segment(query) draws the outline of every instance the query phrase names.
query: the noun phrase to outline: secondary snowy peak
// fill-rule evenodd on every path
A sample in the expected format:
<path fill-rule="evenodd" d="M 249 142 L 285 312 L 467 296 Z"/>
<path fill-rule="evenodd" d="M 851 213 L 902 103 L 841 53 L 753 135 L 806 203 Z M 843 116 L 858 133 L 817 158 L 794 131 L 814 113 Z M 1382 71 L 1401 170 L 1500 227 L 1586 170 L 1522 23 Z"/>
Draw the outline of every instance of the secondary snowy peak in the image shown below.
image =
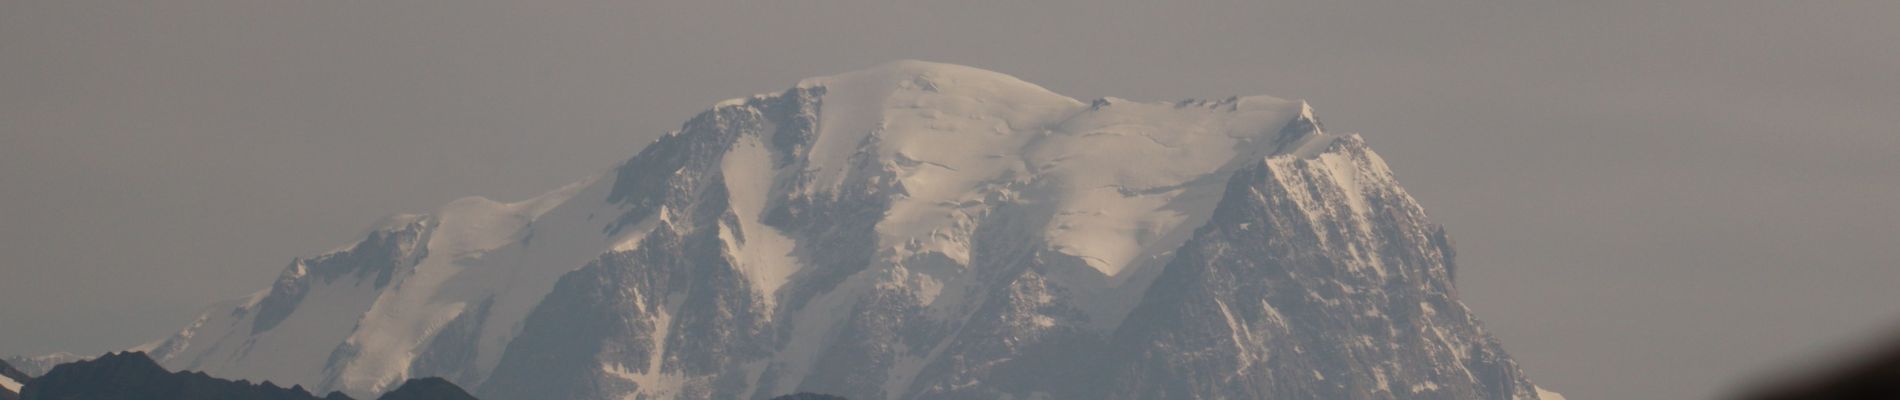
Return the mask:
<path fill-rule="evenodd" d="M 591 178 L 528 200 L 505 204 L 479 197 L 462 198 L 424 215 L 407 214 L 389 217 L 375 224 L 362 241 L 316 257 L 293 259 L 270 289 L 212 306 L 180 334 L 150 347 L 153 357 L 171 368 L 197 370 L 226 376 L 340 390 L 368 398 L 411 375 L 478 376 L 493 365 L 519 317 L 546 295 L 555 278 L 609 247 L 611 238 L 601 235 L 598 224 L 585 221 L 604 203 L 606 187 Z M 478 324 L 491 318 L 506 323 Z"/>
<path fill-rule="evenodd" d="M 1003 74 L 955 65 L 903 60 L 845 74 L 806 79 L 781 92 L 721 101 L 604 174 L 523 202 L 502 203 L 471 196 L 427 214 L 391 217 L 355 245 L 292 263 L 269 290 L 217 305 L 151 352 L 166 366 L 372 396 L 412 377 L 441 376 L 490 398 L 763 398 L 806 390 L 866 398 L 1100 397 L 1093 379 L 1160 377 L 1133 364 L 1179 365 L 1193 387 L 1138 385 L 1127 389 L 1164 397 L 1214 393 L 1325 393 L 1367 398 L 1469 395 L 1493 399 L 1535 397 L 1528 384 L 1463 309 L 1449 290 L 1450 257 L 1439 233 L 1358 136 L 1325 133 L 1307 103 L 1262 96 L 1144 103 L 1111 97 L 1083 102 Z M 1289 330 L 1279 315 L 1410 315 L 1418 299 L 1430 300 L 1434 318 L 1406 318 L 1391 327 L 1448 336 L 1410 353 L 1367 351 L 1357 325 L 1316 324 Z M 1406 297 L 1346 296 L 1316 304 L 1223 286 L 1225 275 L 1278 279 L 1268 285 L 1322 293 L 1401 293 Z M 1240 358 L 1176 359 L 1179 346 L 1240 346 Z M 1255 363 L 1270 350 L 1291 364 L 1268 371 L 1230 370 L 1234 362 Z M 1377 376 L 1382 384 L 1333 388 L 1334 382 Z M 1354 374 L 1352 370 L 1384 362 L 1410 365 Z M 1269 249 L 1258 257 L 1233 257 L 1230 249 Z M 1280 369 L 1319 366 L 1332 378 Z M 1348 362 L 1323 357 L 1342 351 L 1360 358 Z"/>

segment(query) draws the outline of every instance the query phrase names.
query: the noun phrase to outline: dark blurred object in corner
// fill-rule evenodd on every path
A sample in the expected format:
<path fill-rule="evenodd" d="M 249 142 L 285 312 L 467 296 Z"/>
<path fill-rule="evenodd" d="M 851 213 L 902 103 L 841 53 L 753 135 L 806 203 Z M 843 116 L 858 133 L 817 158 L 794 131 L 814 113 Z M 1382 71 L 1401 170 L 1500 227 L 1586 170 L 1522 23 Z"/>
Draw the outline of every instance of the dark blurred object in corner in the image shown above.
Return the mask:
<path fill-rule="evenodd" d="M 1782 380 L 1775 384 L 1764 386 L 1739 398 L 1743 400 L 1850 399 L 1900 399 L 1900 339 L 1888 341 L 1879 346 L 1871 346 L 1862 358 L 1852 359 L 1842 365 L 1827 367 L 1821 373 L 1790 380 Z"/>

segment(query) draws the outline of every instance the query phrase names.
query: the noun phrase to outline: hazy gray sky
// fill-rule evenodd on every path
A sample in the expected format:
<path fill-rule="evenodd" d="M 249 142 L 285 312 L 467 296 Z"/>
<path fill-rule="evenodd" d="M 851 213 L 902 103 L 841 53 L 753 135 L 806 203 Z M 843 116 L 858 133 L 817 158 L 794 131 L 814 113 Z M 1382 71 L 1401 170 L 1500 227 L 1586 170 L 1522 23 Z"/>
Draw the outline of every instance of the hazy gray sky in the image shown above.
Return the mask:
<path fill-rule="evenodd" d="M 1712 397 L 1731 386 L 1900 321 L 1900 1 L 1529 2 L 1475 1 L 1339 3 L 1091 1 L 983 2 L 712 2 L 284 1 L 52 1 L 0 0 L 0 322 L 0 354 L 108 351 L 164 337 L 180 329 L 204 304 L 264 289 L 289 260 L 353 242 L 374 220 L 389 213 L 426 211 L 466 194 L 515 201 L 609 167 L 717 100 L 784 89 L 800 78 L 841 72 L 903 57 L 957 63 L 1008 73 L 1075 97 L 1168 100 L 1262 94 L 1309 99 L 1331 130 L 1363 132 L 1435 218 L 1458 238 L 1461 294 L 1537 383 L 1580 399 L 1671 399 Z"/>

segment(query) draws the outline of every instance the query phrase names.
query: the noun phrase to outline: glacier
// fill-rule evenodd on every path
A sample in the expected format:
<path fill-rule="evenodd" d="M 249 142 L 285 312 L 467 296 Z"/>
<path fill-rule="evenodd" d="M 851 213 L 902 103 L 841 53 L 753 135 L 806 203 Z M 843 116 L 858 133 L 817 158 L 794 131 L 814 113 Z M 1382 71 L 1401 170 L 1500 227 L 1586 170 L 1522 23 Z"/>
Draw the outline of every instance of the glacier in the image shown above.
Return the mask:
<path fill-rule="evenodd" d="M 1018 398 L 1240 398 L 1513 399 L 1561 398 L 1534 385 L 1457 298 L 1452 240 L 1397 183 L 1385 163 L 1358 135 L 1326 133 L 1308 103 L 1261 96 L 1155 103 L 1106 98 L 1084 102 L 1000 73 L 950 64 L 901 60 L 850 73 L 803 80 L 785 91 L 721 101 L 618 166 L 532 199 L 508 204 L 470 196 L 426 214 L 390 216 L 354 245 L 292 262 L 266 290 L 211 306 L 181 332 L 148 348 L 165 367 L 371 397 L 413 377 L 442 376 L 488 399 L 763 398 L 796 392 L 823 392 L 859 399 Z"/>

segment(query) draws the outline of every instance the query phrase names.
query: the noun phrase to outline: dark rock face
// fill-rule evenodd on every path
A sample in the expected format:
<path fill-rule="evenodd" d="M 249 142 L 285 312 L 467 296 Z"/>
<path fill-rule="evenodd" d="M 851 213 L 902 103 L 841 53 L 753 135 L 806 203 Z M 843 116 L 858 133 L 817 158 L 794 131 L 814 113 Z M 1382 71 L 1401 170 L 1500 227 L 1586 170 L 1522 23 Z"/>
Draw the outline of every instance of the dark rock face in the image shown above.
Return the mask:
<path fill-rule="evenodd" d="M 1327 151 L 1350 163 L 1326 165 L 1319 160 L 1273 157 L 1234 176 L 1210 226 L 1201 229 L 1149 289 L 1147 296 L 1115 335 L 1114 348 L 1121 350 L 1098 398 L 1233 398 L 1508 399 L 1537 397 L 1536 390 L 1457 298 L 1452 283 L 1453 253 L 1443 229 L 1425 220 L 1423 211 L 1395 184 L 1373 184 L 1361 193 L 1347 193 L 1317 182 L 1345 172 L 1362 181 L 1389 182 L 1392 177 L 1371 159 L 1357 137 L 1340 140 Z"/>
<path fill-rule="evenodd" d="M 284 320 L 300 305 L 305 294 L 310 291 L 314 280 L 330 283 L 345 275 L 365 280 L 373 274 L 375 287 L 386 287 L 398 269 L 413 266 L 425 253 L 421 248 L 429 220 L 411 222 L 400 228 L 375 231 L 348 251 L 330 254 L 307 260 L 301 259 L 293 260 L 273 286 L 269 295 L 259 302 L 257 309 L 258 315 L 253 321 L 253 332 L 268 331 Z"/>
<path fill-rule="evenodd" d="M 105 355 L 96 359 L 60 365 L 24 388 L 21 400 L 148 400 L 173 399 L 337 400 L 348 398 L 338 394 L 320 398 L 299 387 L 282 388 L 268 382 L 254 385 L 244 381 L 231 381 L 214 378 L 200 373 L 168 372 L 141 352 L 124 352 Z"/>
<path fill-rule="evenodd" d="M 433 338 L 410 366 L 409 376 L 425 376 L 444 377 L 452 380 L 470 382 L 480 379 L 474 370 L 475 360 L 480 355 L 479 342 L 479 334 L 485 324 L 494 300 L 490 298 L 477 304 L 471 312 L 462 314 L 442 328 L 437 335 Z"/>
<path fill-rule="evenodd" d="M 767 115 L 750 108 L 726 107 L 704 114 L 688 123 L 683 133 L 662 138 L 620 170 L 611 200 L 623 204 L 628 211 L 607 229 L 616 230 L 652 217 L 662 220 L 633 250 L 611 252 L 560 278 L 551 294 L 528 315 L 521 334 L 509 344 L 490 379 L 481 386 L 483 397 L 517 399 L 540 398 L 608 399 L 640 388 L 626 376 L 685 375 L 703 377 L 664 394 L 688 398 L 735 398 L 747 396 L 742 365 L 770 356 L 766 302 L 726 255 L 720 226 L 730 226 L 733 218 L 718 165 L 720 157 L 739 135 L 759 135 L 772 122 Z M 651 394 L 658 391 L 656 380 L 647 380 Z"/>

